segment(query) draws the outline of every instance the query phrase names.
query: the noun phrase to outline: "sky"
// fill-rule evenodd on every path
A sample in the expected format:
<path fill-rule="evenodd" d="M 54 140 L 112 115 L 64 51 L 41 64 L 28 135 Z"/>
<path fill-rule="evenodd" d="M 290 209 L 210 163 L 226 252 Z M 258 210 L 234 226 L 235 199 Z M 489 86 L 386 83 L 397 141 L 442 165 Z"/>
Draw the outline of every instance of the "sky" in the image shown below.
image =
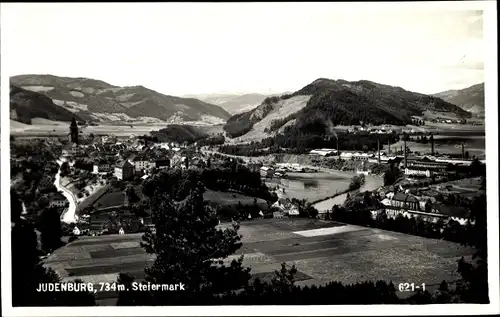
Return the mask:
<path fill-rule="evenodd" d="M 363 79 L 396 86 L 422 93 L 435 93 L 451 89 L 461 89 L 484 81 L 484 61 L 483 12 L 476 10 L 465 10 L 451 2 L 443 6 L 425 6 L 421 3 L 370 4 L 310 3 L 138 3 L 107 4 L 103 3 L 1 4 L 2 55 L 7 61 L 9 76 L 23 74 L 50 74 L 60 76 L 94 78 L 119 86 L 141 85 L 166 94 L 177 95 L 211 93 L 277 93 L 297 90 L 318 78 L 357 80 Z"/>

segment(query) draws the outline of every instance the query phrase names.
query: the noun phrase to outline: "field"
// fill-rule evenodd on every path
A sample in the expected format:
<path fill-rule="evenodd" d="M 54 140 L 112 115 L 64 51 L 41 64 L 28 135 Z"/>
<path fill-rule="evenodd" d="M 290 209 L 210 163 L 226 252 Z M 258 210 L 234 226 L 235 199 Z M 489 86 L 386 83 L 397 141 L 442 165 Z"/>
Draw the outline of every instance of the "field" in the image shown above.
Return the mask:
<path fill-rule="evenodd" d="M 33 119 L 33 124 L 29 125 L 11 120 L 10 123 L 11 124 L 10 129 L 11 135 L 18 136 L 60 136 L 67 135 L 69 131 L 69 122 L 60 122 L 41 119 Z M 105 123 L 95 126 L 88 126 L 81 129 L 84 135 L 92 133 L 95 135 L 106 134 L 112 134 L 118 136 L 143 135 L 155 130 L 159 130 L 166 127 L 168 123 L 135 124 L 132 125 L 123 123 Z M 204 132 L 212 134 L 222 132 L 222 125 L 196 125 Z M 184 123 L 187 124 L 195 124 L 193 123 Z"/>
<path fill-rule="evenodd" d="M 225 192 L 221 192 L 210 190 L 206 190 L 204 194 L 204 199 L 211 202 L 224 206 L 236 205 L 239 201 L 243 205 L 250 205 L 254 203 L 254 197 L 247 196 L 237 193 Z M 257 204 L 263 208 L 267 208 L 267 203 L 264 199 L 257 198 Z"/>
<path fill-rule="evenodd" d="M 125 195 L 123 191 L 109 191 L 94 202 L 94 207 L 101 209 L 102 208 L 106 208 L 116 206 L 120 206 L 124 204 L 125 200 Z M 136 192 L 137 194 L 137 189 Z"/>
<path fill-rule="evenodd" d="M 297 280 L 298 285 L 322 284 L 334 280 L 346 283 L 381 279 L 393 282 L 397 288 L 398 283 L 406 282 L 418 284 L 425 283 L 430 291 L 434 291 L 443 279 L 453 283 L 457 278 L 457 260 L 462 256 L 469 257 L 473 251 L 457 244 L 440 240 L 435 240 L 375 229 L 309 219 L 264 219 L 242 222 L 240 231 L 243 237 L 243 246 L 237 253 L 225 260 L 228 262 L 240 254 L 245 254 L 244 265 L 252 269 L 251 273 L 268 279 L 283 261 L 289 264 L 295 263 L 299 272 Z M 83 237 L 54 252 L 45 260 L 45 264 L 53 268 L 66 280 L 80 278 L 84 281 L 94 283 L 115 281 L 119 272 L 132 274 L 139 279 L 144 278 L 144 266 L 151 264 L 153 257 L 146 254 L 139 246 L 141 234 Z M 101 305 L 112 304 L 116 295 L 112 293 L 97 293 Z"/>
<path fill-rule="evenodd" d="M 436 152 L 443 154 L 451 154 L 462 155 L 461 141 L 465 143 L 465 151 L 469 152 L 470 158 L 474 155 L 482 159 L 485 155 L 486 148 L 484 136 L 478 136 L 474 135 L 470 136 L 456 135 L 434 135 L 435 143 L 434 147 Z M 431 146 L 430 141 L 426 144 L 408 141 L 407 145 L 411 151 L 430 154 L 431 150 Z M 391 149 L 400 149 L 404 144 L 403 140 L 391 145 Z"/>
<path fill-rule="evenodd" d="M 246 196 L 238 193 L 224 192 L 218 192 L 210 190 L 206 190 L 204 194 L 205 200 L 211 201 L 218 204 L 224 205 L 237 204 L 238 201 L 245 205 L 246 204 L 253 204 L 254 200 L 254 197 Z M 92 204 L 96 207 L 99 206 L 98 208 L 104 208 L 121 205 L 124 203 L 124 193 L 119 190 L 111 190 L 103 195 Z M 142 200 L 142 196 L 143 197 L 140 186 L 136 186 L 135 191 Z M 259 205 L 267 205 L 267 203 L 261 199 L 257 199 Z"/>

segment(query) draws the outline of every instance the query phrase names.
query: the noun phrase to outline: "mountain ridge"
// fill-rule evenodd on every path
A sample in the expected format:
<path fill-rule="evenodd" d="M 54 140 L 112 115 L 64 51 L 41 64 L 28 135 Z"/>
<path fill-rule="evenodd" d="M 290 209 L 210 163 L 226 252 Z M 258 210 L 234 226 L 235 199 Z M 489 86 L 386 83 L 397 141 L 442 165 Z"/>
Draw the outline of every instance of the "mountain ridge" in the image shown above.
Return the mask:
<path fill-rule="evenodd" d="M 366 80 L 352 81 L 319 78 L 293 93 L 276 97 L 267 97 L 262 104 L 252 110 L 232 116 L 223 127 L 227 135 L 234 138 L 239 138 L 249 133 L 257 138 L 264 138 L 272 134 L 295 130 L 299 132 L 321 134 L 325 127 L 332 125 L 386 124 L 403 125 L 411 123 L 413 116 L 422 116 L 425 111 L 446 112 L 461 117 L 470 117 L 469 113 L 458 107 L 439 98 L 423 94 L 407 91 L 402 88 L 381 84 Z M 258 124 L 270 116 L 276 117 L 264 125 Z"/>
<path fill-rule="evenodd" d="M 104 122 L 109 121 L 156 121 L 172 123 L 181 123 L 187 121 L 200 121 L 212 123 L 223 123 L 231 115 L 226 111 L 218 106 L 207 103 L 197 99 L 165 95 L 141 85 L 124 87 L 115 86 L 100 80 L 81 77 L 60 77 L 52 75 L 37 75 L 29 74 L 10 77 L 11 83 L 23 89 L 33 91 L 47 96 L 57 105 L 87 120 Z"/>
<path fill-rule="evenodd" d="M 465 110 L 474 114 L 484 113 L 485 109 L 484 92 L 484 83 L 479 83 L 474 85 L 467 87 L 463 89 L 449 90 L 434 94 L 432 96 L 438 97 L 446 101 L 456 105 Z"/>
<path fill-rule="evenodd" d="M 27 124 L 31 124 L 31 120 L 35 118 L 54 119 L 58 121 L 70 121 L 74 118 L 77 120 L 83 120 L 80 116 L 74 114 L 68 110 L 53 103 L 51 99 L 42 94 L 28 90 L 26 90 L 11 84 L 10 87 L 10 115 L 11 119 Z"/>

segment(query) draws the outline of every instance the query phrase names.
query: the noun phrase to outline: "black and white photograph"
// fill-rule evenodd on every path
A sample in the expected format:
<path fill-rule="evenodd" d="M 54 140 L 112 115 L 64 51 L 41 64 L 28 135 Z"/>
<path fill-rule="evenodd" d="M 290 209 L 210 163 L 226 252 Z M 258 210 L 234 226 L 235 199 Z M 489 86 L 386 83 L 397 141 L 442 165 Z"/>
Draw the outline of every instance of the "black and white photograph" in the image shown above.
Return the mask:
<path fill-rule="evenodd" d="M 1 7 L 2 305 L 5 316 L 174 315 L 394 315 L 499 314 L 498 120 L 497 24 L 496 1 L 416 1 L 412 2 L 378 2 L 98 3 L 1 3 Z"/>

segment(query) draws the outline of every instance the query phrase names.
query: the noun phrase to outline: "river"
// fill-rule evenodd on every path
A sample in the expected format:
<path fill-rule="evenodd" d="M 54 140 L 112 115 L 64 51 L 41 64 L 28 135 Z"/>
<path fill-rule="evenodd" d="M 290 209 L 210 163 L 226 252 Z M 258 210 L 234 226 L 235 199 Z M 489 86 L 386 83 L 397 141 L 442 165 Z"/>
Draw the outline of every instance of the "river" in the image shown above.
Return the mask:
<path fill-rule="evenodd" d="M 334 205 L 343 205 L 347 197 L 347 193 L 335 197 L 317 203 L 313 205 L 321 214 L 329 210 L 331 210 Z M 372 191 L 377 189 L 383 185 L 383 179 L 370 175 L 366 175 L 365 178 L 365 182 L 359 190 L 361 192 Z"/>
<path fill-rule="evenodd" d="M 333 198 L 327 199 L 314 204 L 313 206 L 321 213 L 331 210 L 334 205 L 343 205 L 347 196 L 347 193 L 336 196 Z M 381 178 L 370 175 L 366 175 L 365 178 L 365 182 L 359 190 L 360 192 L 371 191 L 375 190 L 382 186 L 383 186 L 383 180 Z M 302 168 L 303 167 L 314 169 L 326 173 L 341 175 L 349 175 L 349 178 L 357 174 L 353 172 L 346 172 L 328 169 L 327 168 L 315 166 L 307 164 L 301 164 Z M 270 158 L 266 157 L 251 157 L 237 156 L 220 153 L 212 151 L 204 150 L 205 153 L 210 154 L 219 154 L 235 158 L 242 159 L 247 162 L 250 161 L 261 161 Z M 304 183 L 303 188 L 304 193 L 305 193 L 314 189 Z M 306 198 L 304 197 L 297 197 L 300 198 Z M 293 182 L 296 183 L 297 181 Z"/>
<path fill-rule="evenodd" d="M 69 206 L 67 210 L 61 216 L 61 221 L 68 223 L 75 223 L 78 221 L 78 217 L 76 214 L 76 199 L 70 191 L 64 187 L 60 185 L 60 179 L 61 167 L 58 171 L 55 178 L 54 185 L 66 198 L 69 202 Z M 65 160 L 56 160 L 60 167 Z"/>

